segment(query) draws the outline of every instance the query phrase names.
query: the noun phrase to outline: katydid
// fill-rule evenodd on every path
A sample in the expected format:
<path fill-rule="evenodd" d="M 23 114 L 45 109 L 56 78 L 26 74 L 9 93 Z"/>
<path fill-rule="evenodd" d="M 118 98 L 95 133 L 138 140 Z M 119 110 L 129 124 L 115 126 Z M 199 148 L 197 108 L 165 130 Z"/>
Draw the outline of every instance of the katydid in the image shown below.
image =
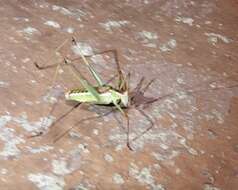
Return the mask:
<path fill-rule="evenodd" d="M 72 75 L 74 75 L 79 81 L 82 84 L 83 88 L 72 89 L 65 93 L 66 100 L 72 100 L 78 102 L 75 106 L 58 118 L 52 125 L 54 125 L 57 123 L 67 115 L 74 109 L 78 107 L 82 103 L 89 103 L 103 105 L 112 105 L 121 112 L 126 119 L 127 123 L 127 129 L 126 133 L 127 137 L 127 147 L 131 150 L 133 150 L 131 144 L 147 132 L 152 128 L 154 124 L 152 120 L 139 106 L 145 106 L 162 99 L 168 97 L 172 96 L 176 93 L 170 93 L 157 98 L 143 96 L 145 92 L 153 82 L 153 80 L 143 87 L 144 77 L 140 80 L 136 88 L 131 91 L 129 89 L 129 75 L 125 78 L 121 70 L 116 50 L 107 50 L 96 54 L 112 53 L 114 54 L 118 72 L 117 75 L 119 78 L 117 85 L 113 87 L 106 82 L 103 81 L 99 75 L 92 66 L 87 60 L 87 58 L 92 56 L 84 56 L 80 51 L 80 57 L 86 65 L 93 77 L 96 81 L 97 85 L 93 85 L 85 79 L 79 70 L 75 66 L 73 63 L 80 58 L 78 58 L 71 60 L 68 58 L 64 58 L 64 62 L 45 66 L 41 66 L 35 62 L 35 66 L 39 69 L 46 69 L 56 67 L 53 84 L 56 78 L 58 71 L 61 66 L 67 66 L 69 69 Z M 140 112 L 142 116 L 146 118 L 151 124 L 140 134 L 136 137 L 130 139 L 129 120 L 126 108 L 131 108 L 132 106 Z M 80 124 L 80 123 L 90 119 L 98 118 L 99 116 L 83 119 L 78 122 L 67 130 L 62 134 L 57 137 L 56 141 L 66 134 L 72 129 Z M 211 90 L 216 90 L 224 88 L 233 88 L 238 86 L 237 84 L 233 84 L 235 85 L 214 88 Z M 186 92 L 192 94 L 202 90 L 191 89 Z M 77 45 L 76 41 L 73 37 L 72 42 L 76 47 Z M 112 112 L 111 111 L 102 115 L 105 116 Z M 61 48 L 57 48 L 58 50 Z M 93 56 L 97 54 L 91 55 Z"/>
<path fill-rule="evenodd" d="M 129 88 L 129 74 L 125 78 L 121 70 L 116 50 L 110 50 L 99 53 L 98 54 L 108 53 L 112 52 L 114 55 L 116 60 L 118 81 L 116 87 L 113 87 L 104 82 L 96 71 L 92 66 L 87 60 L 86 58 L 80 50 L 80 47 L 78 47 L 80 57 L 86 65 L 95 80 L 97 84 L 96 86 L 92 85 L 89 81 L 86 80 L 78 69 L 73 65 L 73 61 L 68 58 L 64 58 L 64 62 L 63 65 L 67 65 L 70 71 L 78 80 L 84 88 L 78 88 L 72 89 L 65 93 L 65 99 L 67 100 L 74 101 L 78 102 L 77 106 L 82 103 L 88 103 L 102 105 L 112 105 L 121 112 L 126 119 L 127 127 L 127 146 L 130 150 L 134 150 L 131 146 L 129 135 L 129 118 L 127 112 L 123 109 L 129 107 L 133 101 L 134 97 L 130 97 Z M 41 66 L 37 63 L 34 65 L 39 69 L 45 69 L 49 68 L 56 67 L 55 75 L 53 81 L 56 81 L 56 76 L 60 66 L 63 66 L 60 63 L 46 66 Z M 147 118 L 151 124 L 148 129 L 145 130 L 142 134 L 149 130 L 153 125 L 153 123 L 149 117 L 141 110 L 139 110 L 143 116 Z M 74 37 L 72 38 L 72 42 L 75 47 L 79 46 Z M 152 81 L 144 88 L 144 92 L 148 88 L 153 81 Z M 144 79 L 142 79 L 139 85 L 138 90 L 140 90 L 142 83 Z M 151 99 L 148 102 L 156 101 Z"/>

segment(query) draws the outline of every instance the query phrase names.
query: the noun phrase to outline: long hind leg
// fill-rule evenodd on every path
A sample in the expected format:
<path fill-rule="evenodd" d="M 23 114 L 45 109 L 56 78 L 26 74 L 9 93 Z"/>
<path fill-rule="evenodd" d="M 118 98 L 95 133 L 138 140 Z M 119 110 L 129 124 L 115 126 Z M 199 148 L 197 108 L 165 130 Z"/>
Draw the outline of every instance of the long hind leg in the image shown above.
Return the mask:
<path fill-rule="evenodd" d="M 97 116 L 93 116 L 91 117 L 85 118 L 77 122 L 72 126 L 68 129 L 66 130 L 55 138 L 54 140 L 54 144 L 55 143 L 58 141 L 67 134 L 68 134 L 68 132 L 75 128 L 80 124 L 86 121 L 95 119 L 103 117 L 108 115 L 114 111 L 116 109 L 111 109 L 111 110 L 107 112 Z"/>
<path fill-rule="evenodd" d="M 51 87 L 53 86 L 56 80 L 58 72 L 61 62 L 55 64 L 43 66 L 40 66 L 38 63 L 34 62 L 34 66 L 35 65 L 37 69 L 42 70 L 56 67 L 56 69 L 54 73 L 53 79 L 51 83 Z M 71 108 L 63 114 L 55 121 L 50 125 L 50 127 L 54 127 L 53 126 L 64 118 L 80 105 L 80 103 L 78 103 L 72 108 Z M 51 116 L 54 111 L 58 102 L 58 98 L 57 100 L 52 106 L 47 115 L 47 118 L 42 121 L 40 128 L 44 128 L 44 126 L 46 121 L 47 119 L 48 121 L 50 114 Z M 68 40 L 65 40 L 60 46 L 55 49 L 56 54 L 65 44 L 66 44 Z M 42 131 L 38 131 L 36 135 L 33 135 L 29 137 L 34 137 L 39 136 L 44 134 L 44 132 Z"/>

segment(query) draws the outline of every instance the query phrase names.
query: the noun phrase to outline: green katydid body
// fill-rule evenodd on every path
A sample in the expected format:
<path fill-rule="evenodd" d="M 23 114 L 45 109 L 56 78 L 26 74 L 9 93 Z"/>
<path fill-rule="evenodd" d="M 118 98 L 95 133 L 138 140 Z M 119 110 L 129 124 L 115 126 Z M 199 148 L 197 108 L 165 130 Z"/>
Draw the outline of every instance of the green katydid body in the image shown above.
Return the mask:
<path fill-rule="evenodd" d="M 65 95 L 66 100 L 71 100 L 83 103 L 88 103 L 104 105 L 108 105 L 116 103 L 122 107 L 128 107 L 129 101 L 128 93 L 127 91 L 123 92 L 120 92 L 108 85 L 103 85 L 105 86 L 98 87 L 94 87 L 98 94 L 99 99 L 98 99 L 90 92 L 86 89 L 73 89 L 67 92 Z"/>
<path fill-rule="evenodd" d="M 69 70 L 76 79 L 81 83 L 82 87 L 80 88 L 76 88 L 72 89 L 65 93 L 65 100 L 75 101 L 81 103 L 87 103 L 103 105 L 113 105 L 126 117 L 127 121 L 127 145 L 130 150 L 132 150 L 129 143 L 129 118 L 127 114 L 123 109 L 129 107 L 130 102 L 129 97 L 128 81 L 126 81 L 123 75 L 118 62 L 116 54 L 115 55 L 118 73 L 119 80 L 117 86 L 113 87 L 103 82 L 101 78 L 91 65 L 88 62 L 85 56 L 81 52 L 75 39 L 73 37 L 72 41 L 74 45 L 78 48 L 80 56 L 88 68 L 93 77 L 97 83 L 96 85 L 92 85 L 76 68 L 71 60 L 67 58 L 64 58 L 64 64 L 68 65 Z M 54 77 L 52 85 L 56 79 L 57 74 L 60 67 L 60 63 L 58 63 L 55 72 Z M 42 67 L 35 63 L 35 66 L 39 69 L 50 68 L 51 66 L 46 67 Z"/>
<path fill-rule="evenodd" d="M 66 100 L 71 100 L 76 101 L 82 103 L 88 103 L 104 105 L 108 105 L 112 104 L 117 107 L 118 110 L 127 117 L 126 113 L 121 109 L 124 107 L 128 107 L 129 104 L 128 85 L 123 76 L 118 63 L 117 67 L 118 67 L 119 82 L 117 87 L 116 88 L 112 87 L 109 85 L 105 84 L 97 73 L 94 69 L 88 62 L 83 54 L 79 51 L 81 57 L 83 61 L 86 65 L 97 83 L 96 87 L 91 84 L 78 72 L 78 76 L 71 67 L 75 68 L 69 63 L 71 62 L 66 59 L 65 58 L 65 63 L 71 65 L 69 68 L 73 75 L 79 80 L 83 87 L 84 88 L 73 89 L 67 92 L 65 95 Z M 74 38 L 72 41 L 75 45 L 76 46 L 78 46 Z M 80 47 L 77 48 L 80 49 Z"/>

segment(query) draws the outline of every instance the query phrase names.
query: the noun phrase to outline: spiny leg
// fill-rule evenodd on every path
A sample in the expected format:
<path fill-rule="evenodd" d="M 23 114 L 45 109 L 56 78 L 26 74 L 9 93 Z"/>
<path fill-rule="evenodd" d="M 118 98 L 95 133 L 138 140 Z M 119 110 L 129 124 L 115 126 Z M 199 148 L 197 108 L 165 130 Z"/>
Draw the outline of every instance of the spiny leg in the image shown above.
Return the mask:
<path fill-rule="evenodd" d="M 49 120 L 50 116 L 54 111 L 56 107 L 56 105 L 58 101 L 54 103 L 51 108 L 49 112 L 50 113 L 48 113 L 46 118 L 43 118 L 43 120 L 40 125 L 40 129 L 44 127 L 46 121 Z M 32 138 L 40 136 L 44 134 L 44 131 L 40 130 L 41 131 L 36 131 L 36 134 L 32 135 L 31 135 L 27 138 Z"/>
<path fill-rule="evenodd" d="M 140 95 L 144 95 L 144 94 L 149 88 L 155 80 L 155 79 L 150 80 L 147 84 L 145 84 L 147 85 L 142 88 L 145 78 L 143 77 L 142 77 L 137 85 L 134 89 L 133 91 L 135 92 L 135 95 L 142 94 Z"/>
<path fill-rule="evenodd" d="M 131 101 L 135 101 L 134 100 L 136 97 L 137 96 L 140 94 L 140 91 L 144 82 L 145 78 L 143 77 L 142 77 L 137 85 L 133 90 L 131 93 L 131 99 L 130 97 Z"/>
<path fill-rule="evenodd" d="M 38 64 L 37 62 L 34 62 L 34 64 L 36 67 L 37 68 L 40 70 L 42 70 L 50 68 L 56 67 L 60 64 L 58 63 L 56 63 L 48 65 L 43 65 L 43 66 Z M 55 53 L 59 52 L 59 51 L 68 41 L 68 39 L 67 39 L 55 49 Z"/>
<path fill-rule="evenodd" d="M 117 69 L 119 80 L 118 89 L 124 91 L 127 89 L 127 85 L 121 69 L 119 59 L 117 50 L 113 49 L 109 49 L 111 50 L 100 51 L 102 52 L 97 52 L 92 55 L 81 55 L 81 56 L 70 60 L 69 58 L 65 58 L 68 60 L 72 63 L 77 60 L 84 59 L 85 62 L 85 58 L 89 58 L 95 56 L 95 55 L 99 55 L 103 54 L 112 53 L 114 56 L 117 67 Z M 45 65 L 42 66 L 35 62 L 34 63 L 34 64 L 37 68 L 41 70 L 48 69 L 61 66 L 65 66 L 67 64 L 62 64 L 62 62 L 57 63 L 48 65 L 45 66 Z M 72 40 L 74 44 L 77 44 L 75 39 L 73 37 L 73 40 Z M 94 74 L 94 71 L 93 72 Z"/>
<path fill-rule="evenodd" d="M 65 59 L 64 62 L 62 62 L 62 61 L 55 64 L 47 65 L 42 66 L 40 65 L 36 62 L 34 62 L 34 66 L 35 65 L 37 69 L 42 70 L 56 67 L 51 85 L 52 86 L 53 86 L 55 82 L 57 77 L 58 71 L 61 65 L 65 65 L 63 63 L 65 63 Z M 71 108 L 66 112 L 59 117 L 56 121 L 51 124 L 51 128 L 53 126 L 64 118 L 80 105 L 80 103 L 76 104 L 73 108 Z M 54 103 L 54 104 L 50 110 L 48 114 L 47 119 L 49 119 L 49 114 L 50 116 L 53 112 L 55 108 L 58 101 L 58 99 L 56 103 Z M 69 40 L 65 40 L 60 46 L 56 48 L 55 52 L 58 52 L 68 41 Z M 38 136 L 43 134 L 42 130 L 40 133 L 39 131 L 39 135 L 35 135 Z M 45 118 L 42 122 L 42 125 L 44 125 Z"/>
<path fill-rule="evenodd" d="M 122 72 L 119 60 L 119 58 L 117 50 L 113 49 L 109 50 L 106 50 L 99 53 L 102 54 L 109 53 L 111 52 L 114 56 L 117 68 L 117 70 L 119 78 L 118 88 L 120 91 L 124 91 L 128 90 L 128 87 L 124 76 Z"/>
<path fill-rule="evenodd" d="M 132 147 L 131 148 L 130 137 L 130 124 L 129 126 L 130 122 L 129 124 L 129 118 L 128 113 L 125 112 L 126 119 L 127 123 L 127 134 L 126 132 L 127 136 L 127 148 L 128 146 L 129 150 L 134 151 Z"/>
<path fill-rule="evenodd" d="M 65 112 L 60 116 L 59 116 L 57 120 L 55 120 L 51 125 L 51 129 L 53 127 L 62 120 L 66 117 L 73 111 L 81 105 L 81 103 L 78 103 L 76 104 L 68 110 Z"/>
<path fill-rule="evenodd" d="M 53 79 L 51 83 L 51 86 L 52 88 L 56 80 L 59 68 L 60 68 L 60 64 L 61 62 L 58 63 L 54 65 L 56 65 L 56 69 L 54 73 Z M 52 107 L 49 112 L 46 119 L 45 119 L 43 119 L 41 126 L 42 124 L 41 128 L 44 124 L 45 120 L 47 119 L 48 120 L 50 115 L 52 114 L 55 108 L 57 103 L 58 103 L 58 100 L 57 100 Z M 39 69 L 41 70 L 49 68 L 51 68 L 51 65 L 50 67 L 48 66 L 41 66 L 35 62 L 34 61 L 35 66 Z M 68 40 L 65 40 L 62 44 L 55 49 L 55 53 L 56 53 L 66 44 Z M 39 135 L 35 135 L 38 136 L 43 134 L 42 130 L 40 133 L 39 131 Z"/>
<path fill-rule="evenodd" d="M 156 79 L 153 79 L 148 82 L 150 83 L 147 83 L 147 84 L 141 91 L 143 95 L 144 95 L 144 94 L 149 88 L 155 80 Z"/>
<path fill-rule="evenodd" d="M 114 111 L 116 109 L 111 109 L 111 110 L 103 114 L 97 116 L 93 116 L 91 117 L 85 118 L 81 120 L 76 123 L 71 127 L 65 131 L 57 137 L 54 139 L 54 143 L 56 143 L 58 141 L 63 137 L 70 131 L 79 125 L 79 124 L 89 120 L 91 120 L 103 117 L 108 115 Z"/>
<path fill-rule="evenodd" d="M 148 127 L 142 132 L 131 140 L 131 142 L 133 142 L 137 140 L 153 128 L 154 124 L 154 123 L 150 117 L 142 110 L 138 108 L 135 109 L 140 112 L 142 116 L 144 116 L 150 123 L 149 127 Z"/>
<path fill-rule="evenodd" d="M 123 110 L 117 102 L 117 100 L 116 98 L 113 102 L 114 106 L 123 114 L 121 115 L 124 115 L 126 119 L 127 126 L 126 130 L 127 129 L 126 133 L 127 135 L 127 146 L 129 149 L 129 150 L 133 151 L 133 149 L 130 144 L 130 140 L 129 138 L 130 134 L 129 121 L 129 117 L 127 112 L 125 111 L 123 111 Z M 114 93 L 112 90 L 112 93 L 111 91 L 113 97 Z"/>
<path fill-rule="evenodd" d="M 136 92 L 140 91 L 144 82 L 145 78 L 144 75 L 140 80 L 139 82 L 133 91 L 137 91 Z"/>
<path fill-rule="evenodd" d="M 71 67 L 73 68 L 69 70 L 80 80 L 81 84 L 83 80 L 83 82 L 87 83 L 87 82 L 83 77 L 81 73 L 79 71 L 75 66 L 71 64 L 72 60 L 68 59 L 65 58 L 64 60 L 64 64 L 61 62 L 60 62 L 56 64 L 46 66 L 42 67 L 36 64 L 38 63 L 35 63 L 35 66 L 39 69 L 43 69 L 41 70 L 45 69 L 52 68 L 56 66 L 57 67 L 55 73 L 53 82 L 53 84 L 55 80 L 57 75 L 58 71 L 60 65 L 70 65 L 70 69 Z M 72 111 L 74 109 L 72 109 L 68 111 L 64 114 L 55 122 L 52 124 L 54 125 L 62 119 Z M 85 88 L 90 87 L 91 86 L 87 84 L 86 87 L 84 84 Z M 54 109 L 53 108 L 55 107 L 53 106 L 52 110 L 49 112 L 52 113 Z M 73 71 L 76 71 L 79 75 L 78 77 L 77 74 Z M 92 89 L 89 90 L 92 91 Z M 76 108 L 78 106 L 77 104 Z"/>

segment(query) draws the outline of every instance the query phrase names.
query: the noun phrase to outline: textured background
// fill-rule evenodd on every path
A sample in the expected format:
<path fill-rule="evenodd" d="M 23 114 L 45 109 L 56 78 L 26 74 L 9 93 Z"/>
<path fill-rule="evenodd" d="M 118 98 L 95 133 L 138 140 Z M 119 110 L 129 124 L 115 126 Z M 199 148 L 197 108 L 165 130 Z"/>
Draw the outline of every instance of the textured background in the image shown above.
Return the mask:
<path fill-rule="evenodd" d="M 202 0 L 198 1 L 182 0 L 130 0 L 124 1 L 96 0 L 70 0 L 66 1 L 40 0 L 19 1 L 15 0 L 1 0 L 0 5 L 0 67 L 0 189 L 38 189 L 42 190 L 81 189 L 117 189 L 190 190 L 235 190 L 238 186 L 238 126 L 238 74 L 237 57 L 238 5 L 236 0 Z M 76 37 L 82 51 L 86 54 L 112 49 L 117 49 L 124 74 L 131 72 L 130 88 L 135 88 L 143 75 L 146 82 L 156 79 L 144 96 L 160 99 L 143 110 L 155 124 L 152 129 L 132 143 L 133 151 L 129 151 L 126 146 L 125 122 L 118 112 L 89 120 L 84 118 L 99 116 L 109 111 L 109 107 L 84 105 L 74 110 L 60 121 L 58 118 L 73 107 L 64 101 L 61 95 L 63 91 L 79 85 L 78 81 L 72 77 L 66 68 L 61 69 L 53 89 L 51 88 L 54 69 L 39 71 L 34 67 L 33 62 L 46 65 L 56 63 L 65 57 L 77 57 L 77 50 L 68 42 L 57 55 L 55 49 L 72 36 Z M 105 80 L 116 74 L 114 58 L 110 54 L 93 56 L 91 60 L 97 70 Z M 151 124 L 139 111 L 132 107 L 129 111 L 131 132 L 130 139 L 135 138 Z M 73 126 L 72 130 L 54 144 L 54 140 Z M 31 138 L 37 131 L 46 131 L 42 136 Z M 91 78 L 84 68 L 81 68 L 86 77 Z M 58 121 L 54 126 L 50 125 L 54 120 Z"/>

